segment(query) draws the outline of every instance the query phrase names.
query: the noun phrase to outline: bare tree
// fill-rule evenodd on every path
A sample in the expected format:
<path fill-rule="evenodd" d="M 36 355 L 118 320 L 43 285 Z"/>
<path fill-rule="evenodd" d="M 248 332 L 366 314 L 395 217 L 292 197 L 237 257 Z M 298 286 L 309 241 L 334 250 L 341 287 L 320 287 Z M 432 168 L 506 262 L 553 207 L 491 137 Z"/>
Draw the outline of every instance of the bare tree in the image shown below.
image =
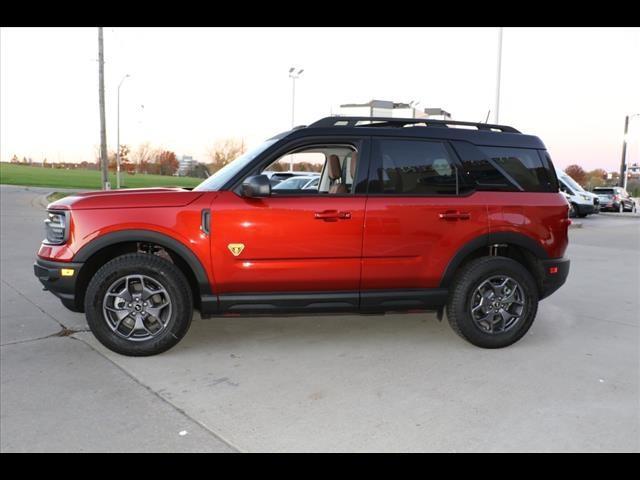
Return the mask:
<path fill-rule="evenodd" d="M 156 154 L 155 149 L 151 146 L 149 142 L 145 142 L 138 147 L 132 155 L 132 159 L 135 164 L 135 170 L 140 173 L 146 173 L 146 168 L 149 163 L 153 160 Z"/>
<path fill-rule="evenodd" d="M 211 160 L 210 165 L 210 171 L 213 173 L 234 160 L 245 152 L 244 142 L 240 140 L 231 138 L 218 140 L 208 152 L 208 155 Z"/>

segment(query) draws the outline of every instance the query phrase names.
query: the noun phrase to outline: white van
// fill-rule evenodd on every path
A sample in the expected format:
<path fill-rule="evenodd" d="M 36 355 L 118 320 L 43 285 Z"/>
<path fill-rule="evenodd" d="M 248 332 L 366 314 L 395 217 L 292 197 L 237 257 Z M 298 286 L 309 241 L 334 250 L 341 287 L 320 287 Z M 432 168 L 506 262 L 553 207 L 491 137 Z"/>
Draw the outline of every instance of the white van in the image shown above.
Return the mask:
<path fill-rule="evenodd" d="M 568 195 L 568 199 L 570 206 L 570 216 L 583 218 L 596 212 L 596 202 L 597 196 L 583 189 L 579 184 L 563 171 L 559 169 L 556 169 L 556 173 L 559 181 L 560 190 Z"/>

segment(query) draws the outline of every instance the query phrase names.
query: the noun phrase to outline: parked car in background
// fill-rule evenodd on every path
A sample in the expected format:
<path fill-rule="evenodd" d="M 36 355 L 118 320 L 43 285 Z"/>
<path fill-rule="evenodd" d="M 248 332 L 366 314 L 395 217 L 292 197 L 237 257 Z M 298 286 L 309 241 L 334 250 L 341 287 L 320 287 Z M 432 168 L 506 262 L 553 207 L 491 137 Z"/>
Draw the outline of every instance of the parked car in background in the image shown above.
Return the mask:
<path fill-rule="evenodd" d="M 614 186 L 612 187 L 595 187 L 592 192 L 597 195 L 599 199 L 602 212 L 603 211 L 619 211 L 622 203 L 624 212 L 636 212 L 636 203 L 630 196 L 627 191 L 620 187 Z"/>
<path fill-rule="evenodd" d="M 558 178 L 560 191 L 567 195 L 570 207 L 570 217 L 578 217 L 583 218 L 590 214 L 594 214 L 596 210 L 595 203 L 595 195 L 585 190 L 574 180 L 570 176 L 560 169 L 556 169 L 556 173 Z"/>
<path fill-rule="evenodd" d="M 313 178 L 302 187 L 302 190 L 318 190 L 319 186 L 320 176 L 315 176 L 317 177 Z"/>
<path fill-rule="evenodd" d="M 273 187 L 286 180 L 293 177 L 300 176 L 308 177 L 313 176 L 317 176 L 321 175 L 317 172 L 296 172 L 286 171 L 282 172 L 274 171 L 269 171 L 264 174 L 269 178 L 271 186 Z"/>
<path fill-rule="evenodd" d="M 310 176 L 294 176 L 289 178 L 278 183 L 277 185 L 273 186 L 273 190 L 300 190 L 304 189 L 306 185 L 315 180 L 317 185 L 318 180 L 319 176 L 314 177 Z"/>

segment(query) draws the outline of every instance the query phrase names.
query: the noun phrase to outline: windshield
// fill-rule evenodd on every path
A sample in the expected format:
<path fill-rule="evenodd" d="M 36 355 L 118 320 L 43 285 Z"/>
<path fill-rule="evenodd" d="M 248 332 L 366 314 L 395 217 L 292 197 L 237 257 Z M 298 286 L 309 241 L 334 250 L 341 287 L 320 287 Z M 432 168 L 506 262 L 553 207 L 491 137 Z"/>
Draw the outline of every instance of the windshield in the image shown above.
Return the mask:
<path fill-rule="evenodd" d="M 221 188 L 247 165 L 253 159 L 272 145 L 279 139 L 273 138 L 265 141 L 256 147 L 246 152 L 242 155 L 226 165 L 209 177 L 193 189 L 195 191 L 216 191 Z"/>
<path fill-rule="evenodd" d="M 574 180 L 568 175 L 566 173 L 562 172 L 561 177 L 562 175 L 562 180 L 575 190 L 582 191 L 580 192 L 585 191 L 582 186 L 581 186 Z"/>
<path fill-rule="evenodd" d="M 601 195 L 612 195 L 615 193 L 613 188 L 595 188 L 594 191 L 594 193 Z"/>

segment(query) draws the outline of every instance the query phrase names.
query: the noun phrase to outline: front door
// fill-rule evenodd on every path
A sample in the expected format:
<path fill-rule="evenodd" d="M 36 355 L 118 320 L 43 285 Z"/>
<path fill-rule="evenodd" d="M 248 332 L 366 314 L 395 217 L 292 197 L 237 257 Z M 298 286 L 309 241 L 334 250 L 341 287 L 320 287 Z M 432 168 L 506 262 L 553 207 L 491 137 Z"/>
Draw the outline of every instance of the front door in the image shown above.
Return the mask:
<path fill-rule="evenodd" d="M 357 308 L 365 205 L 365 196 L 354 195 L 358 154 L 362 151 L 362 142 L 353 140 L 337 143 L 317 141 L 311 144 L 297 145 L 265 162 L 263 173 L 279 172 L 278 180 L 272 180 L 272 196 L 261 198 L 246 198 L 233 191 L 222 191 L 212 205 L 211 225 L 212 261 L 217 290 L 222 309 L 227 311 L 288 309 L 294 306 L 313 309 L 317 307 Z M 296 174 L 286 176 L 283 171 Z"/>

